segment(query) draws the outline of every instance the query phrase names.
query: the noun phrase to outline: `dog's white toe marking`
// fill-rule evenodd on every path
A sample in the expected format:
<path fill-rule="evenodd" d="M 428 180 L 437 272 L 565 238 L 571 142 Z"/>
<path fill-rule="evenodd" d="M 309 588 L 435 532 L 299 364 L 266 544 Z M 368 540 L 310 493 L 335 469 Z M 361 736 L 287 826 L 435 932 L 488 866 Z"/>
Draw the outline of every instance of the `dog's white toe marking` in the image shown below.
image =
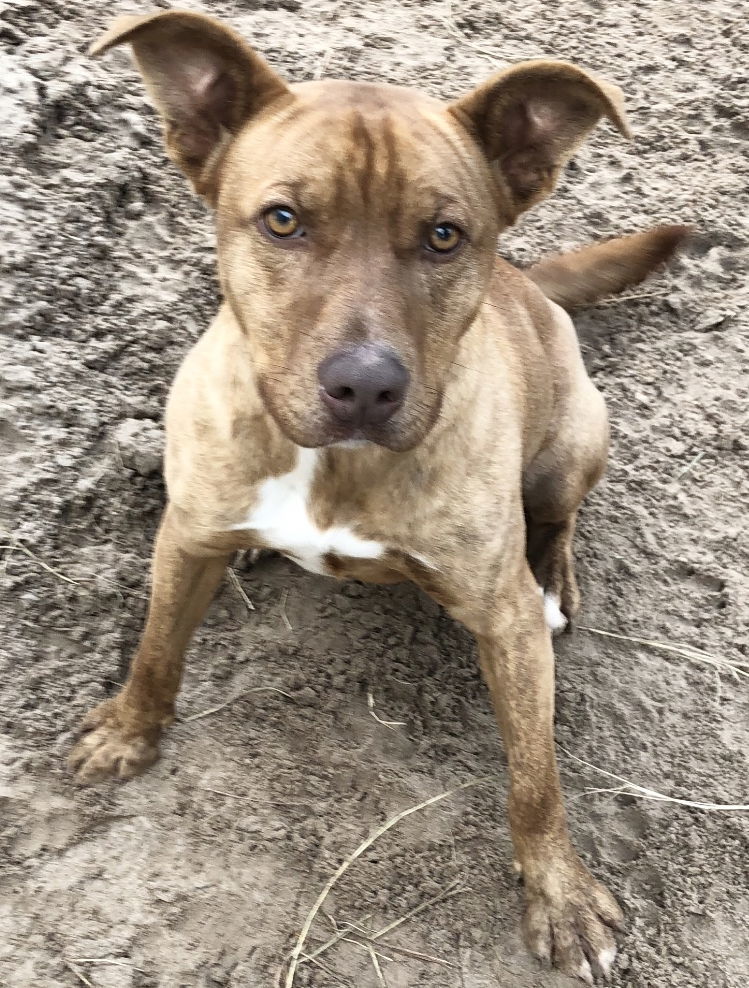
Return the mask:
<path fill-rule="evenodd" d="M 598 962 L 602 970 L 607 977 L 610 972 L 617 954 L 617 947 L 611 947 L 601 951 L 598 956 Z"/>
<path fill-rule="evenodd" d="M 299 447 L 296 467 L 291 472 L 264 480 L 259 486 L 257 499 L 247 518 L 241 522 L 232 526 L 232 530 L 254 530 L 266 545 L 292 557 L 307 570 L 321 574 L 327 574 L 323 557 L 329 553 L 349 558 L 374 559 L 382 556 L 384 549 L 381 543 L 359 537 L 348 526 L 332 526 L 326 529 L 319 528 L 310 517 L 308 502 L 318 459 L 316 450 Z"/>
<path fill-rule="evenodd" d="M 593 985 L 594 981 L 592 971 L 589 962 L 584 958 L 578 970 L 578 976 L 588 984 Z"/>
<path fill-rule="evenodd" d="M 539 587 L 539 592 L 543 595 L 544 614 L 547 625 L 552 632 L 561 631 L 566 627 L 568 622 L 566 617 L 562 613 L 560 609 L 560 600 L 557 595 L 545 591 Z"/>

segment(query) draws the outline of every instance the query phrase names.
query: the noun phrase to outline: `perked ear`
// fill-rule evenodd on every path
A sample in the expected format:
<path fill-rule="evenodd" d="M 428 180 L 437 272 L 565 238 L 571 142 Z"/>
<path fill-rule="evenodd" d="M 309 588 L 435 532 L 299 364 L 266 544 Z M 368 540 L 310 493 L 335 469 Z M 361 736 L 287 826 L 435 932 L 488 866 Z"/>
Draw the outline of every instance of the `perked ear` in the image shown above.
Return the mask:
<path fill-rule="evenodd" d="M 211 17 L 191 12 L 171 10 L 143 16 L 125 16 L 117 19 L 110 29 L 89 49 L 92 56 L 99 55 L 120 44 L 129 43 L 154 104 L 163 119 L 166 145 L 170 155 L 190 180 L 196 192 L 212 200 L 215 193 L 215 168 L 228 142 L 251 116 L 278 98 L 290 92 L 285 83 L 240 36 Z"/>
<path fill-rule="evenodd" d="M 561 169 L 602 116 L 606 116 L 623 135 L 630 136 L 623 108 L 622 93 L 618 87 L 599 81 L 584 71 L 568 63 L 541 60 L 524 62 L 498 73 L 478 88 L 450 105 L 449 110 L 481 143 L 490 161 L 497 180 L 502 219 L 507 224 L 514 222 L 517 215 L 551 193 Z"/>

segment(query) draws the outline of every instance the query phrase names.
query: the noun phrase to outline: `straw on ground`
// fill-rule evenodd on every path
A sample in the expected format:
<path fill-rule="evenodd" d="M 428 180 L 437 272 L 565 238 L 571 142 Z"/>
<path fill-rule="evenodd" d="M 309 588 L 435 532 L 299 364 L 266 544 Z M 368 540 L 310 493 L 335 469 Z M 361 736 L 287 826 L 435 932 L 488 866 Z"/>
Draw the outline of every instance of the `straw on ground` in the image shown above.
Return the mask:
<path fill-rule="evenodd" d="M 289 956 L 288 967 L 284 984 L 286 988 L 292 988 L 299 963 L 308 934 L 319 911 L 334 886 L 354 862 L 385 833 L 405 818 L 428 807 L 453 796 L 460 791 L 487 783 L 489 776 L 469 781 L 400 812 L 378 828 L 347 857 L 327 882 L 309 912 L 297 939 L 296 943 Z"/>
<path fill-rule="evenodd" d="M 231 566 L 227 570 L 230 581 L 250 612 L 254 612 L 255 608 L 254 605 L 244 590 L 235 571 Z"/>
<path fill-rule="evenodd" d="M 367 696 L 368 709 L 372 717 L 380 724 L 392 730 L 400 726 L 407 726 L 405 722 L 387 721 L 379 717 L 374 708 L 375 706 L 375 702 L 374 697 L 371 691 L 368 691 Z"/>
<path fill-rule="evenodd" d="M 682 806 L 709 811 L 749 811 L 749 804 L 729 804 L 680 798 L 671 796 L 633 782 L 624 777 L 597 766 L 573 754 L 560 746 L 561 750 L 565 756 L 600 774 L 612 779 L 620 783 L 619 787 L 589 789 L 579 795 L 589 795 L 600 793 L 626 794 L 635 797 L 676 804 Z"/>
<path fill-rule="evenodd" d="M 346 939 L 349 933 L 358 932 L 367 940 L 375 943 L 408 921 L 444 899 L 468 890 L 457 879 L 452 882 L 433 897 L 415 907 L 404 915 L 375 932 L 366 929 L 362 924 L 369 920 L 371 913 L 361 919 L 359 923 L 351 922 L 338 929 L 335 935 L 311 952 L 302 955 L 299 966 L 318 957 L 339 942 Z M 448 966 L 456 966 L 443 959 L 387 943 L 386 948 Z"/>
<path fill-rule="evenodd" d="M 271 686 L 260 686 L 243 691 L 231 697 L 222 703 L 216 706 L 181 719 L 180 723 L 187 723 L 208 717 L 222 710 L 238 700 L 250 694 L 268 691 L 278 693 L 288 698 L 294 700 L 292 695 L 279 688 Z"/>
<path fill-rule="evenodd" d="M 293 632 L 293 627 L 288 617 L 286 610 L 286 606 L 288 598 L 288 590 L 284 589 L 281 599 L 280 608 L 280 612 L 282 620 L 287 630 Z"/>
<path fill-rule="evenodd" d="M 729 672 L 737 679 L 742 676 L 749 678 L 749 661 L 734 659 L 727 659 L 721 656 L 717 656 L 695 646 L 665 642 L 634 636 L 626 635 L 606 630 L 581 625 L 577 625 L 578 630 L 626 642 L 643 645 L 658 650 L 665 651 L 682 656 L 695 662 L 707 664 L 720 671 Z"/>

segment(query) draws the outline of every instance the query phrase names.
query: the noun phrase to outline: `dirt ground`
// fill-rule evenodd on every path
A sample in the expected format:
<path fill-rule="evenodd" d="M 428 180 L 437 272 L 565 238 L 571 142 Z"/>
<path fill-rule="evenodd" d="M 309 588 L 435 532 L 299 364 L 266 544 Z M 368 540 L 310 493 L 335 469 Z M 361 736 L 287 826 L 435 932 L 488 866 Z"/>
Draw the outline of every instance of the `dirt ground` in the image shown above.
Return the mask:
<path fill-rule="evenodd" d="M 121 679 L 143 622 L 149 551 L 164 497 L 159 471 L 162 410 L 171 375 L 218 305 L 210 218 L 167 161 L 139 79 L 122 52 L 96 64 L 82 52 L 123 5 L 105 0 L 0 2 L 0 99 L 4 357 L 0 434 L 3 456 L 3 588 L 0 661 L 0 984 L 20 988 L 270 987 L 313 902 L 342 859 L 390 816 L 472 778 L 491 779 L 404 819 L 349 868 L 310 932 L 310 946 L 329 938 L 333 922 L 358 921 L 376 930 L 425 906 L 381 941 L 382 982 L 365 948 L 343 941 L 300 969 L 294 985 L 416 988 L 563 987 L 567 980 L 537 967 L 518 937 L 521 893 L 513 876 L 505 817 L 506 767 L 470 637 L 413 588 L 378 589 L 311 576 L 275 557 L 236 567 L 253 611 L 227 581 L 192 647 L 177 724 L 168 734 L 158 766 L 130 785 L 78 790 L 63 768 L 79 717 Z M 502 252 L 522 264 L 548 251 L 663 221 L 694 223 L 694 244 L 671 270 L 623 300 L 591 309 L 577 318 L 591 373 L 607 397 L 614 428 L 609 476 L 585 506 L 578 542 L 584 628 L 558 642 L 557 734 L 572 831 L 585 860 L 618 896 L 630 917 L 614 985 L 744 988 L 749 982 L 749 814 L 702 810 L 586 789 L 618 785 L 572 756 L 673 796 L 735 804 L 749 801 L 749 682 L 686 656 L 595 634 L 586 628 L 698 647 L 724 660 L 748 662 L 749 598 L 747 559 L 749 345 L 746 278 L 749 170 L 744 10 L 729 0 L 510 2 L 363 0 L 220 0 L 191 5 L 225 17 L 294 81 L 321 73 L 412 84 L 444 97 L 456 95 L 507 62 L 545 54 L 576 61 L 623 86 L 637 137 L 631 145 L 603 126 L 568 169 L 557 194 L 502 241 Z"/>

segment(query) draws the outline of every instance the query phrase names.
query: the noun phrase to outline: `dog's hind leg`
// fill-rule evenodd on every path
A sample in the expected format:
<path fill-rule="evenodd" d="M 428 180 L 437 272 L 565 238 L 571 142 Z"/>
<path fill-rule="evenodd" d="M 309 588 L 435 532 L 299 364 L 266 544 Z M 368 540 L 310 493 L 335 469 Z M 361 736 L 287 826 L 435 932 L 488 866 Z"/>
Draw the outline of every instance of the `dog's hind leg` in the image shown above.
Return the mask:
<path fill-rule="evenodd" d="M 546 523 L 534 521 L 532 517 L 526 519 L 527 535 L 527 559 L 544 599 L 544 610 L 547 624 L 553 632 L 564 630 L 579 608 L 580 596 L 576 578 L 573 550 L 572 546 L 575 527 L 576 513 L 572 513 L 559 522 Z"/>
<path fill-rule="evenodd" d="M 579 610 L 580 596 L 577 584 L 572 546 L 578 508 L 585 497 L 598 481 L 605 467 L 608 434 L 605 411 L 600 395 L 595 391 L 596 400 L 588 403 L 588 413 L 580 418 L 572 417 L 561 423 L 554 441 L 529 467 L 524 478 L 524 506 L 526 521 L 526 555 L 543 597 L 547 623 L 552 631 L 562 631 Z"/>
<path fill-rule="evenodd" d="M 95 707 L 83 721 L 82 728 L 85 733 L 72 752 L 69 762 L 79 782 L 93 782 L 109 777 L 127 779 L 139 774 L 158 758 L 161 729 L 173 722 L 175 701 L 181 680 L 184 653 L 193 631 L 202 618 L 221 580 L 230 557 L 226 554 L 203 557 L 190 554 L 181 545 L 171 509 L 167 507 L 156 542 L 152 571 L 152 587 L 147 624 L 127 680 L 119 694 Z"/>
<path fill-rule="evenodd" d="M 608 444 L 608 419 L 603 398 L 587 376 L 580 357 L 576 339 L 568 339 L 574 332 L 571 319 L 558 308 L 559 331 L 568 337 L 567 346 L 561 351 L 568 364 L 557 368 L 562 385 L 549 437 L 525 471 L 523 479 L 523 498 L 527 536 L 526 556 L 544 598 L 544 607 L 548 626 L 554 631 L 562 630 L 578 611 L 580 599 L 575 575 L 572 545 L 577 512 L 582 501 L 599 480 L 605 468 Z"/>

